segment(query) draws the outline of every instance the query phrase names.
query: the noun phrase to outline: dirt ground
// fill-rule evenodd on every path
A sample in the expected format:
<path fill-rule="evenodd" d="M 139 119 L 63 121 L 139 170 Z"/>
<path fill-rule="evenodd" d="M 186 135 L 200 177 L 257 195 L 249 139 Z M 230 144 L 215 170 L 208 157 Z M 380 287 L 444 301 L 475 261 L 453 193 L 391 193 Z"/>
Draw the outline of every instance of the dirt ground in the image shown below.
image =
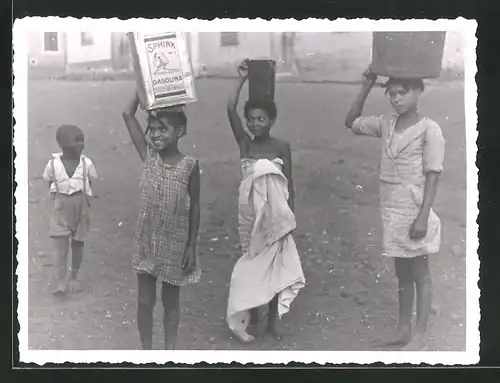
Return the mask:
<path fill-rule="evenodd" d="M 228 332 L 224 318 L 231 270 L 238 257 L 237 216 L 237 190 L 239 179 L 239 157 L 225 116 L 225 101 L 233 84 L 231 80 L 206 79 L 196 82 L 200 102 L 188 107 L 188 135 L 181 144 L 184 151 L 201 159 L 202 172 L 202 218 L 198 248 L 203 270 L 201 283 L 182 290 L 182 310 L 178 349 L 371 350 L 371 343 L 388 336 L 395 329 L 397 314 L 397 285 L 391 262 L 381 256 L 381 225 L 378 208 L 378 177 L 379 143 L 376 139 L 355 137 L 342 126 L 345 114 L 357 91 L 357 86 L 328 84 L 282 83 L 277 84 L 278 122 L 273 131 L 276 136 L 289 139 L 293 148 L 293 169 L 296 188 L 297 242 L 308 284 L 294 302 L 291 311 L 280 321 L 286 336 L 279 343 L 265 336 L 252 345 L 240 345 Z M 130 267 L 131 248 L 139 195 L 138 182 L 141 164 L 121 120 L 121 112 L 134 87 L 132 82 L 79 82 L 33 81 L 29 88 L 29 349 L 139 349 L 139 339 L 136 326 L 136 278 Z M 441 125 L 447 144 L 445 164 L 435 207 L 443 222 L 443 241 L 441 254 L 431 257 L 435 313 L 431 325 L 430 350 L 465 350 L 465 204 L 466 200 L 465 135 L 463 87 L 440 86 L 427 89 L 421 101 L 421 112 L 430 116 Z M 94 183 L 93 219 L 80 276 L 85 290 L 64 300 L 55 299 L 50 292 L 53 287 L 52 246 L 47 234 L 49 205 L 47 186 L 41 176 L 51 153 L 58 150 L 55 140 L 56 127 L 64 123 L 78 124 L 86 134 L 86 152 L 95 162 L 101 179 Z M 381 90 L 374 90 L 364 112 L 379 114 L 391 111 Z M 155 311 L 155 349 L 163 348 L 161 303 L 157 303 Z"/>

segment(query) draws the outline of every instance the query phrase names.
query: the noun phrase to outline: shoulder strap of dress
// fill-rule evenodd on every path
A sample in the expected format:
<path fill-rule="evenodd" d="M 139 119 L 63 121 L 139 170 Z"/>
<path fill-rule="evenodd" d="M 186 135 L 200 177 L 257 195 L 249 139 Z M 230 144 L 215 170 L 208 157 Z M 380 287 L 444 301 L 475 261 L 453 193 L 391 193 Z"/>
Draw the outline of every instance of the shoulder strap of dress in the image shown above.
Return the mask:
<path fill-rule="evenodd" d="M 190 175 L 194 169 L 199 162 L 198 159 L 195 158 L 190 156 L 186 156 L 186 160 L 188 161 L 188 168 Z"/>

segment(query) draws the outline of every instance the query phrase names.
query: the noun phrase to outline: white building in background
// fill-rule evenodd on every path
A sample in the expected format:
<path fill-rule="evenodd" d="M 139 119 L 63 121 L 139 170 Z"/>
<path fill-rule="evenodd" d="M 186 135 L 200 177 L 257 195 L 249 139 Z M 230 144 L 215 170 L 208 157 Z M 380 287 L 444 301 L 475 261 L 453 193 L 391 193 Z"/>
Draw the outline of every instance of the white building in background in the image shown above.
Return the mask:
<path fill-rule="evenodd" d="M 29 68 L 71 70 L 105 68 L 117 70 L 126 69 L 131 69 L 130 53 L 128 40 L 125 33 L 117 33 L 97 31 L 89 32 L 54 32 L 32 31 L 29 37 Z M 217 72 L 217 68 L 231 66 L 245 57 L 258 58 L 279 58 L 275 48 L 275 39 L 279 39 L 280 33 L 252 33 L 244 32 L 196 33 L 187 33 L 187 42 L 195 73 L 198 74 L 209 67 Z"/>
<path fill-rule="evenodd" d="M 193 65 L 195 73 L 205 73 L 209 75 L 235 75 L 238 63 L 245 58 L 260 59 L 264 58 L 277 60 L 277 72 L 287 73 L 299 71 L 301 77 L 319 80 L 334 80 L 349 81 L 358 80 L 361 73 L 371 64 L 372 32 L 300 32 L 284 34 L 280 32 L 261 33 L 251 32 L 203 32 L 201 33 L 191 33 L 191 52 Z M 463 37 L 457 32 L 448 32 L 446 38 L 443 59 L 443 67 L 463 70 Z"/>
<path fill-rule="evenodd" d="M 236 67 L 244 58 L 259 59 L 273 59 L 277 61 L 278 65 L 278 70 L 282 69 L 280 64 L 282 60 L 283 55 L 280 49 L 280 40 L 282 33 L 264 32 L 192 32 L 189 37 L 191 49 L 191 55 L 194 72 L 198 74 L 203 73 L 211 75 L 230 75 L 236 73 Z"/>
<path fill-rule="evenodd" d="M 359 79 L 360 73 L 370 64 L 372 37 L 371 32 L 333 32 L 329 33 L 299 32 L 293 33 L 271 32 L 187 32 L 187 41 L 195 75 L 234 76 L 239 62 L 244 58 L 277 60 L 278 73 L 298 71 L 302 77 L 320 80 L 325 79 L 350 81 Z M 50 70 L 63 72 L 100 69 L 120 71 L 132 69 L 128 39 L 124 33 L 94 31 L 84 32 L 47 32 L 38 31 L 30 33 L 29 48 L 29 63 L 32 70 Z M 450 31 L 447 35 L 443 63 L 444 68 L 463 69 L 463 51 L 461 34 Z"/>
<path fill-rule="evenodd" d="M 99 67 L 107 67 L 117 70 L 130 69 L 129 46 L 124 33 L 86 32 L 52 32 L 32 31 L 29 35 L 29 55 L 28 59 L 30 68 L 48 68 L 65 70 L 69 68 L 80 68 L 91 69 Z"/>

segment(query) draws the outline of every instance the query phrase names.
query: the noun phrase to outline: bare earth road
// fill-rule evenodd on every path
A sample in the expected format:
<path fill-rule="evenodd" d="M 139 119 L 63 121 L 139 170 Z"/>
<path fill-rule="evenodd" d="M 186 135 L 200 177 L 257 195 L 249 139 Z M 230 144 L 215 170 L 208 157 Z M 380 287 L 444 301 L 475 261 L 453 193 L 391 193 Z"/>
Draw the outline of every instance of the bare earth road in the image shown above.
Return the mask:
<path fill-rule="evenodd" d="M 225 100 L 233 84 L 228 80 L 206 80 L 196 82 L 200 102 L 188 107 L 188 135 L 181 144 L 185 152 L 200 158 L 202 166 L 202 220 L 198 247 L 204 272 L 200 284 L 182 290 L 182 314 L 178 348 L 187 349 L 370 350 L 372 342 L 389 335 L 395 328 L 397 313 L 397 284 L 390 264 L 381 257 L 381 225 L 378 209 L 378 177 L 379 143 L 376 139 L 354 137 L 343 126 L 344 116 L 357 91 L 356 86 L 327 84 L 279 83 L 277 87 L 278 119 L 274 134 L 292 143 L 298 227 L 296 238 L 308 284 L 282 322 L 286 337 L 279 344 L 266 336 L 251 346 L 243 346 L 231 337 L 224 320 L 230 274 L 238 255 L 237 220 L 237 190 L 239 179 L 239 157 L 225 116 Z M 138 181 L 141 165 L 121 120 L 121 111 L 134 88 L 133 82 L 75 82 L 37 81 L 29 84 L 29 345 L 33 349 L 138 349 L 139 343 L 135 322 L 136 280 L 129 263 L 138 198 Z M 447 143 L 445 166 L 435 207 L 444 224 L 442 253 L 431 258 L 436 314 L 432 321 L 430 349 L 435 350 L 465 350 L 465 126 L 463 108 L 463 87 L 429 87 L 421 101 L 421 111 L 436 120 L 442 127 Z M 86 133 L 86 152 L 95 162 L 101 178 L 94 186 L 93 220 L 81 273 L 84 292 L 57 301 L 50 293 L 53 286 L 52 249 L 47 233 L 49 204 L 47 186 L 41 176 L 52 151 L 56 152 L 55 131 L 63 123 L 77 123 Z M 367 103 L 366 112 L 379 114 L 391 111 L 381 90 L 375 90 Z M 155 313 L 155 348 L 162 349 L 162 307 L 158 302 Z"/>

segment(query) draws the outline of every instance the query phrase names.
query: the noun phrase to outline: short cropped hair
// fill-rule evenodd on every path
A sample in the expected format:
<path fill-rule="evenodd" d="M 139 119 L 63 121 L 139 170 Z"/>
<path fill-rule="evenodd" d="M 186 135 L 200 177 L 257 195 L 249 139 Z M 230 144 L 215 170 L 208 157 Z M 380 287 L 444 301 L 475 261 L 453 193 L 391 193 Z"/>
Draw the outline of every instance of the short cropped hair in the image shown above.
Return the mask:
<path fill-rule="evenodd" d="M 274 101 L 263 101 L 253 100 L 249 100 L 245 103 L 244 108 L 244 114 L 245 118 L 247 118 L 250 110 L 255 109 L 260 109 L 265 111 L 271 120 L 275 120 L 277 117 L 277 109 L 275 104 Z"/>
<path fill-rule="evenodd" d="M 57 129 L 56 134 L 56 140 L 60 147 L 61 146 L 66 143 L 67 138 L 72 134 L 82 134 L 83 136 L 83 131 L 78 127 L 75 125 L 62 125 Z"/>
<path fill-rule="evenodd" d="M 159 119 L 164 118 L 168 120 L 171 125 L 177 129 L 183 126 L 184 130 L 184 135 L 187 134 L 187 118 L 183 110 L 164 108 L 162 109 L 158 109 L 151 112 L 148 116 L 148 124 L 153 118 Z M 148 126 L 145 133 L 148 133 L 149 129 L 149 123 Z"/>
<path fill-rule="evenodd" d="M 187 124 L 187 118 L 184 112 L 179 110 L 170 110 L 166 108 L 164 109 L 159 109 L 150 114 L 152 118 L 166 118 L 173 126 L 178 127 L 183 126 L 184 128 Z"/>
<path fill-rule="evenodd" d="M 425 90 L 425 86 L 423 80 L 421 79 L 405 79 L 389 78 L 389 79 L 384 85 L 386 95 L 388 91 L 388 90 L 391 85 L 401 85 L 406 91 L 413 90 L 419 90 L 423 92 Z"/>

